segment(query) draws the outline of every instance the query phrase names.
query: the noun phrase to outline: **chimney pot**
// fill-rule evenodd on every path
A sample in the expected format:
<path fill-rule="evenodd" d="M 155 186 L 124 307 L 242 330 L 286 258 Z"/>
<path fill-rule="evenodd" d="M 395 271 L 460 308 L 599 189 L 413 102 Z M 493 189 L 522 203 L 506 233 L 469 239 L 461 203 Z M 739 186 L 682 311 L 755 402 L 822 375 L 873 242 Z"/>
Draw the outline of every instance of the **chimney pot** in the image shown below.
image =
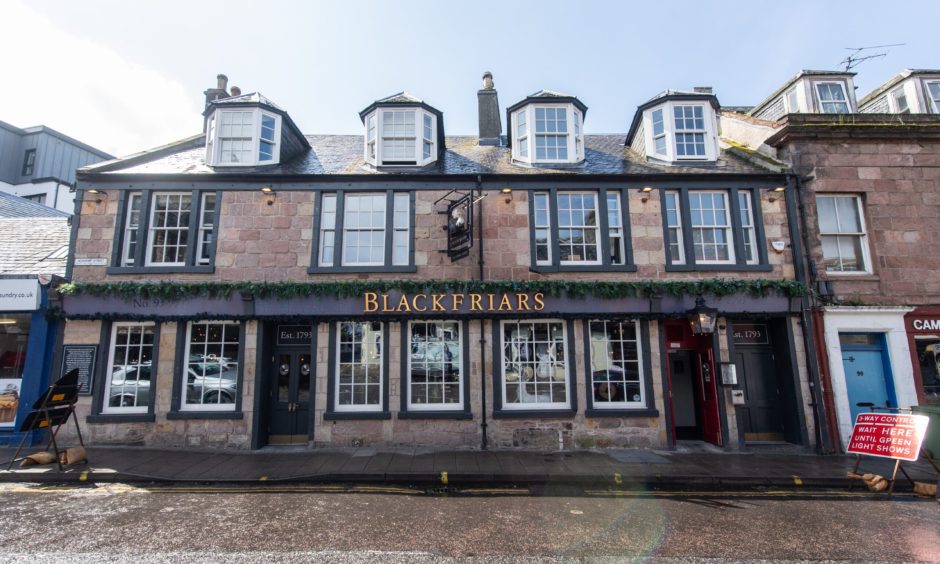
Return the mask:
<path fill-rule="evenodd" d="M 228 79 L 225 74 L 217 74 L 217 89 L 222 90 L 227 90 L 227 85 Z"/>
<path fill-rule="evenodd" d="M 483 75 L 483 88 L 478 93 L 479 145 L 496 146 L 500 144 L 500 136 L 502 131 L 497 92 L 493 86 L 492 72 L 486 71 Z"/>
<path fill-rule="evenodd" d="M 713 94 L 713 88 L 710 86 L 696 86 L 698 87 L 693 87 L 693 92 L 697 93 L 708 94 Z"/>
<path fill-rule="evenodd" d="M 483 89 L 487 90 L 491 90 L 494 88 L 493 77 L 492 73 L 489 71 L 485 71 L 483 75 Z"/>
<path fill-rule="evenodd" d="M 231 96 L 233 97 L 241 95 L 241 90 L 240 88 L 236 86 L 232 86 L 231 89 Z"/>

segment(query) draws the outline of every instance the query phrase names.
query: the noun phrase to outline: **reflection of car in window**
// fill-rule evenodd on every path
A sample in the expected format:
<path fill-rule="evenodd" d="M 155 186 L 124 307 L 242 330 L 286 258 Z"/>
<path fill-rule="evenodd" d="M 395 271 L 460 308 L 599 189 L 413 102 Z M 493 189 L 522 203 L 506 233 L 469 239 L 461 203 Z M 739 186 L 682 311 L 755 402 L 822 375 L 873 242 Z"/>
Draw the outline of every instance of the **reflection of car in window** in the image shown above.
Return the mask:
<path fill-rule="evenodd" d="M 413 342 L 411 346 L 411 373 L 413 377 L 423 376 L 431 380 L 451 379 L 459 375 L 459 349 L 457 343 L 441 342 Z"/>
<path fill-rule="evenodd" d="M 110 383 L 109 407 L 131 407 L 145 405 L 149 402 L 151 378 L 151 362 L 138 366 L 130 366 L 122 368 L 112 373 Z"/>
<path fill-rule="evenodd" d="M 235 403 L 237 392 L 237 366 L 228 359 L 223 357 L 215 358 L 210 357 L 201 359 L 193 356 L 188 367 L 187 382 L 186 402 L 192 404 L 226 404 Z"/>

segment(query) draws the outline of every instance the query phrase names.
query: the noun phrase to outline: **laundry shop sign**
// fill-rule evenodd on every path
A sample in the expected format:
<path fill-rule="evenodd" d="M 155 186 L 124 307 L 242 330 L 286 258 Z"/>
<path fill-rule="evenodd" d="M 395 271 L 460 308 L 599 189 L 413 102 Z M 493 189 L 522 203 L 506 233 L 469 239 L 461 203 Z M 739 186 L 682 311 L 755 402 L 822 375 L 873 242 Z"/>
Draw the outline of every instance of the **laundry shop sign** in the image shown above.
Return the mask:
<path fill-rule="evenodd" d="M 542 312 L 546 306 L 545 297 L 542 292 L 526 293 L 420 293 L 410 294 L 366 292 L 363 295 L 362 312 L 366 314 L 397 313 L 508 313 Z"/>

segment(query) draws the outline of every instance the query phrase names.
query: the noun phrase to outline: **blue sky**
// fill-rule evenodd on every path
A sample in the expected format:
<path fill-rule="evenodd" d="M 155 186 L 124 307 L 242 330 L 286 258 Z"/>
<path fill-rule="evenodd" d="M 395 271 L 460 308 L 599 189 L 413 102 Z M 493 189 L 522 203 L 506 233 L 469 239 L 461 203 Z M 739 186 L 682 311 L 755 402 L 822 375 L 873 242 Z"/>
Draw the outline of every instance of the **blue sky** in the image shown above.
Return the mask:
<path fill-rule="evenodd" d="M 856 81 L 859 97 L 904 68 L 940 68 L 940 54 L 935 41 L 940 5 L 934 0 L 887 4 L 883 2 L 697 2 L 445 1 L 230 1 L 166 0 L 158 2 L 99 0 L 30 2 L 0 0 L 0 21 L 13 23 L 0 37 L 0 72 L 6 87 L 0 90 L 0 119 L 21 127 L 44 124 L 115 154 L 128 154 L 200 132 L 203 90 L 213 85 L 216 73 L 223 72 L 245 92 L 260 91 L 287 110 L 306 133 L 362 133 L 357 113 L 375 99 L 406 89 L 444 112 L 448 134 L 476 134 L 476 94 L 484 69 L 493 72 L 502 108 L 543 87 L 576 95 L 589 106 L 585 127 L 588 133 L 625 132 L 637 106 L 661 90 L 712 86 L 723 105 L 754 105 L 801 68 L 838 69 L 848 47 L 898 43 L 887 56 L 860 64 Z"/>

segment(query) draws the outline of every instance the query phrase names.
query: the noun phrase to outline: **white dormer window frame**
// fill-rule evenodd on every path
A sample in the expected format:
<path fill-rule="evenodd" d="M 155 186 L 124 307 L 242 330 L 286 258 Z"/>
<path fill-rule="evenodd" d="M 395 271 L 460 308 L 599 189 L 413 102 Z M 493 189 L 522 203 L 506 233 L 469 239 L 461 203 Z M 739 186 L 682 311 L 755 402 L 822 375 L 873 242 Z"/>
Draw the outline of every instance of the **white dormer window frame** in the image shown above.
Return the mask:
<path fill-rule="evenodd" d="M 574 164 L 584 160 L 583 112 L 571 103 L 539 103 L 526 105 L 512 114 L 513 148 L 512 160 L 529 164 Z M 559 119 L 559 110 L 564 111 L 563 119 Z"/>
<path fill-rule="evenodd" d="M 910 114 L 913 110 L 911 106 L 910 99 L 905 85 L 902 84 L 889 92 L 890 107 L 893 113 L 902 114 Z"/>
<path fill-rule="evenodd" d="M 275 113 L 256 108 L 237 108 L 227 109 L 219 108 L 214 111 L 208 120 L 206 140 L 207 162 L 210 166 L 236 167 L 278 164 L 280 160 L 280 145 L 282 117 Z"/>
<path fill-rule="evenodd" d="M 718 156 L 717 133 L 717 117 L 713 107 L 707 102 L 683 100 L 673 100 L 644 110 L 644 131 L 646 152 L 648 157 L 658 160 L 675 163 L 684 162 L 715 162 Z M 703 154 L 698 154 L 698 136 L 701 136 L 701 143 Z M 701 111 L 701 118 L 697 117 L 697 110 Z"/>
<path fill-rule="evenodd" d="M 848 95 L 847 87 L 845 81 L 813 81 L 813 87 L 817 100 L 817 109 L 818 113 L 830 113 L 847 114 L 852 113 L 852 107 Z M 831 88 L 833 86 L 838 87 L 842 99 L 833 98 L 831 99 L 824 99 L 821 87 Z M 826 105 L 838 105 L 840 104 L 844 105 L 845 111 L 826 112 Z"/>
<path fill-rule="evenodd" d="M 797 85 L 795 85 L 788 90 L 787 90 L 784 96 L 786 110 L 788 114 L 802 113 L 801 109 L 803 106 L 801 103 L 800 96 L 801 88 Z"/>
<path fill-rule="evenodd" d="M 435 114 L 421 108 L 411 107 L 379 107 L 365 117 L 366 132 L 364 150 L 364 160 L 374 166 L 423 166 L 435 162 L 438 158 L 437 134 L 439 125 Z M 412 158 L 408 158 L 407 150 L 410 146 Z"/>

